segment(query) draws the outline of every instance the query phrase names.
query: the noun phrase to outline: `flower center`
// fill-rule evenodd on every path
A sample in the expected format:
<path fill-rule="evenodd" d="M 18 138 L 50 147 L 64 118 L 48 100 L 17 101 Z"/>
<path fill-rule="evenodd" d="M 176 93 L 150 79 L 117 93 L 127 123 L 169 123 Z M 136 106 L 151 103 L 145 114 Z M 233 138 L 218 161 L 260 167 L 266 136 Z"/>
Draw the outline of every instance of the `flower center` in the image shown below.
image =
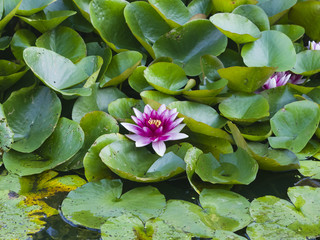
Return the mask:
<path fill-rule="evenodd" d="M 155 125 L 158 129 L 161 124 L 162 123 L 161 120 L 156 119 L 158 120 L 156 120 L 151 118 L 148 120 L 148 124 L 153 125 Z"/>

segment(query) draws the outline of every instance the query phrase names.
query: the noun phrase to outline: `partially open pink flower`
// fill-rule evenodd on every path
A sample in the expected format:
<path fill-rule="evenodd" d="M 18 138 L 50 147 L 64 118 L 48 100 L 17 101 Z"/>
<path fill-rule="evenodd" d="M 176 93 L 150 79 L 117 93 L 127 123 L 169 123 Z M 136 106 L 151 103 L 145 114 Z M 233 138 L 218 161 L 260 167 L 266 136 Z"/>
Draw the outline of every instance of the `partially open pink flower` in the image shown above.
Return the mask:
<path fill-rule="evenodd" d="M 317 43 L 314 41 L 311 42 L 310 40 L 308 43 L 308 49 L 313 50 L 320 50 L 320 42 Z"/>
<path fill-rule="evenodd" d="M 138 109 L 133 108 L 136 116 L 132 116 L 133 120 L 137 125 L 129 123 L 121 123 L 127 130 L 134 133 L 125 135 L 132 140 L 136 142 L 136 147 L 142 147 L 147 145 L 151 142 L 153 148 L 158 155 L 163 156 L 166 150 L 166 146 L 164 141 L 175 140 L 183 139 L 189 136 L 180 132 L 186 124 L 180 124 L 183 120 L 183 118 L 176 119 L 178 114 L 177 109 L 167 110 L 165 105 L 163 103 L 157 111 L 152 109 L 149 105 L 146 105 L 144 109 L 144 113 L 141 113 Z"/>
<path fill-rule="evenodd" d="M 264 90 L 277 87 L 282 86 L 288 83 L 288 82 L 294 84 L 302 84 L 306 79 L 301 78 L 304 76 L 296 74 L 295 74 L 289 71 L 285 71 L 287 72 L 277 72 L 272 75 L 264 84 L 262 87 Z"/>

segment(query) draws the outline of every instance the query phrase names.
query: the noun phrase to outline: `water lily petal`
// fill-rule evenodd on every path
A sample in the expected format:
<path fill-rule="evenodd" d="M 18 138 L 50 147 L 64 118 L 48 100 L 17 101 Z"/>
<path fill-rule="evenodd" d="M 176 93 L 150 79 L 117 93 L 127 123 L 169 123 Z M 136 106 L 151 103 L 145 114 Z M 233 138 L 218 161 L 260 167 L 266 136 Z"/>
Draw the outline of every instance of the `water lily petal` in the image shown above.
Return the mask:
<path fill-rule="evenodd" d="M 138 109 L 134 108 L 133 109 L 133 110 L 135 114 L 138 119 L 143 120 L 143 115 Z"/>
<path fill-rule="evenodd" d="M 161 116 L 161 115 L 166 109 L 166 108 L 165 104 L 162 104 L 158 109 L 157 111 L 159 116 Z"/>
<path fill-rule="evenodd" d="M 168 140 L 178 140 L 183 139 L 188 137 L 189 136 L 183 133 L 170 133 Z"/>
<path fill-rule="evenodd" d="M 133 134 L 128 134 L 125 136 L 132 140 L 136 142 L 135 143 L 136 147 L 142 147 L 147 145 L 151 143 L 151 139 L 148 137 L 144 137 L 139 135 Z"/>
<path fill-rule="evenodd" d="M 128 130 L 128 131 L 138 134 L 144 134 L 144 132 L 142 128 L 136 125 L 129 123 L 122 123 L 120 124 Z"/>
<path fill-rule="evenodd" d="M 152 142 L 152 146 L 154 150 L 159 156 L 163 156 L 166 150 L 166 146 L 164 142 L 162 141 L 158 141 L 156 142 Z"/>

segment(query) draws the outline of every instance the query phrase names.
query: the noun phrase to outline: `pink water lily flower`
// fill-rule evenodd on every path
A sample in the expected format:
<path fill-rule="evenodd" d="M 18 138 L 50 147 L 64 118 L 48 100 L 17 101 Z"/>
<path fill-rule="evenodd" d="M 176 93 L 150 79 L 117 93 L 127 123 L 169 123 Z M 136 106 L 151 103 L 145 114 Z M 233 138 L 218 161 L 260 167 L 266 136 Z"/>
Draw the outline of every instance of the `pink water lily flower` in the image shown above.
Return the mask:
<path fill-rule="evenodd" d="M 131 140 L 135 141 L 136 147 L 142 147 L 147 145 L 151 143 L 153 148 L 158 155 L 163 156 L 166 150 L 166 146 L 164 141 L 174 140 L 178 140 L 183 139 L 189 136 L 185 134 L 180 132 L 186 124 L 180 124 L 183 120 L 183 118 L 176 119 L 178 114 L 177 109 L 167 110 L 165 105 L 163 103 L 157 111 L 152 109 L 149 105 L 146 105 L 142 114 L 138 109 L 134 108 L 133 109 L 136 116 L 130 116 L 137 125 L 129 123 L 121 123 L 127 130 L 134 133 L 125 135 Z"/>
<path fill-rule="evenodd" d="M 264 84 L 262 87 L 264 90 L 277 87 L 282 86 L 288 83 L 288 82 L 294 84 L 302 84 L 306 79 L 301 78 L 304 76 L 297 74 L 295 74 L 289 71 L 284 71 L 286 72 L 277 72 L 272 75 Z"/>
<path fill-rule="evenodd" d="M 320 42 L 316 43 L 318 42 L 312 41 L 313 42 L 309 41 L 308 44 L 308 49 L 313 50 L 320 50 Z"/>

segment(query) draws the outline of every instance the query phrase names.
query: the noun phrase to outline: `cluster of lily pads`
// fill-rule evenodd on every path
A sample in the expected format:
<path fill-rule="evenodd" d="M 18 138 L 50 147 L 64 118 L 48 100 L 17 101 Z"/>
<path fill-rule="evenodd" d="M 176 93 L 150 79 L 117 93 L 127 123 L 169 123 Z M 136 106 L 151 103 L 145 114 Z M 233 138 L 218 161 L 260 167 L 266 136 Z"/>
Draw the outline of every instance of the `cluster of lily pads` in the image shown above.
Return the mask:
<path fill-rule="evenodd" d="M 159 0 L 137 1 L 111 0 L 0 0 L 0 210 L 0 238 L 25 239 L 44 228 L 46 217 L 59 214 L 72 224 L 100 230 L 102 239 L 191 239 L 195 237 L 218 239 L 247 239 L 234 232 L 245 228 L 250 239 L 309 239 L 320 235 L 320 187 L 296 186 L 288 189 L 289 201 L 272 196 L 259 197 L 250 203 L 245 197 L 231 191 L 234 184 L 248 185 L 254 181 L 259 169 L 278 172 L 298 169 L 303 176 L 320 180 L 320 96 L 320 14 L 320 0 Z M 122 194 L 123 179 L 143 183 L 150 183 L 185 177 L 199 197 L 199 205 L 187 201 L 168 199 L 153 186 L 141 186 Z M 69 192 L 59 208 L 50 206 L 43 200 L 60 192 Z"/>

